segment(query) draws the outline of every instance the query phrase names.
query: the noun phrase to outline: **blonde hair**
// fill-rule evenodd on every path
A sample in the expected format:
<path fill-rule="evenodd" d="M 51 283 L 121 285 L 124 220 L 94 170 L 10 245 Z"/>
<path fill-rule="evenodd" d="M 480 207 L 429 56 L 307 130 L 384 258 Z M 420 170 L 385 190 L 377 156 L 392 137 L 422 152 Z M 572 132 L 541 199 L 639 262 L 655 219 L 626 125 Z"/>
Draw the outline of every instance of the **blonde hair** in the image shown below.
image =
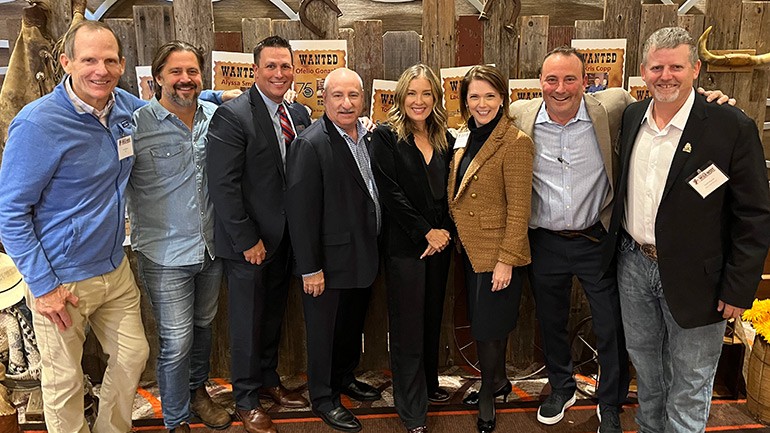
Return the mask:
<path fill-rule="evenodd" d="M 405 115 L 405 102 L 410 82 L 418 78 L 424 78 L 429 82 L 433 96 L 434 103 L 426 122 L 426 128 L 430 144 L 436 150 L 443 151 L 449 148 L 446 136 L 446 125 L 447 117 L 446 110 L 443 105 L 443 92 L 438 78 L 428 65 L 416 64 L 405 70 L 401 75 L 396 86 L 393 106 L 388 113 L 388 122 L 397 135 L 398 139 L 406 141 L 407 137 L 415 132 L 414 123 Z"/>

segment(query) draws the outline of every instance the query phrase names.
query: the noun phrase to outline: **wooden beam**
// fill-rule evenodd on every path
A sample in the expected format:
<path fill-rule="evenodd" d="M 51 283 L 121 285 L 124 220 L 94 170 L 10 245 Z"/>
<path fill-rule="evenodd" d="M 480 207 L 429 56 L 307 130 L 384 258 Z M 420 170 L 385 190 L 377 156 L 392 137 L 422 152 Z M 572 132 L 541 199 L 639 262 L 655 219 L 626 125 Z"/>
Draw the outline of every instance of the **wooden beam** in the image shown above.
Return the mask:
<path fill-rule="evenodd" d="M 710 50 L 729 49 L 738 49 L 739 33 L 741 25 L 742 0 L 708 0 L 706 6 L 705 27 L 714 26 L 707 43 Z M 719 89 L 728 94 L 735 94 L 735 73 L 706 72 L 704 67 L 701 71 L 701 78 L 698 84 L 707 89 Z"/>
<path fill-rule="evenodd" d="M 571 40 L 576 38 L 576 27 L 574 26 L 550 26 L 548 32 L 548 42 L 547 51 L 549 52 L 554 49 L 561 46 L 568 46 L 571 44 Z"/>
<path fill-rule="evenodd" d="M 175 39 L 174 15 L 172 6 L 158 6 L 146 5 L 146 6 L 133 6 L 133 19 L 135 35 L 137 56 L 137 64 L 146 66 L 151 64 L 153 58 L 158 48 L 165 43 Z"/>
<path fill-rule="evenodd" d="M 575 20 L 575 39 L 600 39 L 604 37 L 605 29 L 604 21 L 600 20 Z"/>
<path fill-rule="evenodd" d="M 639 35 L 639 41 L 637 53 L 638 62 L 635 64 L 626 64 L 627 75 L 637 75 L 639 72 L 639 62 L 641 62 L 643 47 L 645 41 L 652 33 L 661 28 L 666 27 L 672 27 L 678 24 L 677 4 L 644 4 L 642 6 Z"/>
<path fill-rule="evenodd" d="M 422 51 L 422 61 L 438 73 L 440 68 L 453 67 L 455 60 L 456 32 L 454 26 L 456 21 L 455 14 L 455 0 L 423 0 L 423 8 L 422 31 L 423 38 Z"/>
<path fill-rule="evenodd" d="M 516 77 L 518 73 L 519 31 L 519 25 L 518 8 L 512 8 L 509 1 L 495 1 L 487 9 L 488 20 L 484 22 L 484 54 L 483 63 L 493 63 L 500 69 L 505 79 Z"/>
<path fill-rule="evenodd" d="M 548 44 L 549 16 L 545 15 L 537 16 L 522 16 L 520 19 L 520 37 L 518 69 L 517 78 L 537 78 L 539 74 L 540 65 L 547 52 Z"/>
<path fill-rule="evenodd" d="M 178 39 L 185 41 L 199 48 L 204 52 L 205 65 L 211 65 L 211 52 L 214 47 L 214 23 L 212 2 L 209 0 L 174 0 L 174 16 L 176 35 Z M 203 82 L 205 88 L 211 88 L 211 68 L 208 66 L 203 68 Z"/>
<path fill-rule="evenodd" d="M 638 39 L 637 35 L 639 31 L 640 25 L 641 8 L 642 4 L 639 0 L 605 0 L 604 19 L 605 26 L 604 31 L 604 38 L 624 38 L 627 40 L 626 45 L 626 67 L 627 71 L 633 65 L 638 65 L 638 50 L 639 44 L 643 42 Z"/>
<path fill-rule="evenodd" d="M 244 52 L 251 53 L 258 42 L 273 34 L 272 29 L 272 20 L 269 18 L 243 18 L 241 23 L 242 43 Z"/>
<path fill-rule="evenodd" d="M 383 35 L 383 57 L 384 79 L 389 80 L 398 80 L 403 71 L 409 67 L 420 62 L 421 44 L 420 35 L 413 31 L 393 31 L 387 32 Z M 434 71 L 438 75 L 438 71 Z"/>
<path fill-rule="evenodd" d="M 364 113 L 369 113 L 372 79 L 384 79 L 383 54 L 383 32 L 382 21 L 378 20 L 354 21 L 354 42 L 353 46 L 350 50 L 352 58 L 354 57 L 355 70 L 361 77 L 363 82 L 365 95 L 364 106 Z M 387 305 L 387 300 L 382 298 L 384 305 Z M 382 338 L 385 339 L 385 331 L 383 330 Z M 387 351 L 382 355 L 387 357 Z"/>
<path fill-rule="evenodd" d="M 763 68 L 756 68 L 750 73 L 735 73 L 735 82 L 734 97 L 736 98 L 738 107 L 742 108 L 746 114 L 754 120 L 759 130 L 763 131 L 765 119 L 766 104 L 770 82 L 770 72 Z M 759 55 L 770 51 L 770 1 L 743 2 L 741 25 L 738 48 L 745 49 L 756 49 Z M 766 159 L 770 157 L 770 142 L 764 141 L 763 145 Z"/>
<path fill-rule="evenodd" d="M 116 19 L 105 19 L 104 22 L 110 26 L 117 36 L 121 43 L 124 57 L 126 61 L 125 66 L 125 70 L 119 82 L 119 87 L 132 93 L 139 97 L 139 90 L 137 84 L 135 65 L 137 66 L 137 48 L 136 36 L 133 19 L 129 18 L 118 18 Z"/>

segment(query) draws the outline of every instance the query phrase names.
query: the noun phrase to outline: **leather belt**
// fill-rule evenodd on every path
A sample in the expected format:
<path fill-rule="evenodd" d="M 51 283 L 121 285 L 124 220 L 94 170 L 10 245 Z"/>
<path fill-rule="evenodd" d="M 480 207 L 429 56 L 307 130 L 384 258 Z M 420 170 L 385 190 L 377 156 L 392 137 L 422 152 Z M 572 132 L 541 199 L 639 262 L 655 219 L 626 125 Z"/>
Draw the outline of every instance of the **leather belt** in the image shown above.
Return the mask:
<path fill-rule="evenodd" d="M 651 244 L 640 244 L 634 240 L 634 242 L 644 256 L 653 261 L 657 262 L 658 258 L 657 250 L 655 245 Z"/>
<path fill-rule="evenodd" d="M 562 230 L 556 231 L 545 229 L 544 230 L 565 238 L 572 239 L 582 237 L 599 244 L 600 240 L 593 234 L 597 234 L 597 229 L 600 233 L 602 227 L 601 222 L 598 222 L 592 226 L 585 229 L 579 230 Z"/>

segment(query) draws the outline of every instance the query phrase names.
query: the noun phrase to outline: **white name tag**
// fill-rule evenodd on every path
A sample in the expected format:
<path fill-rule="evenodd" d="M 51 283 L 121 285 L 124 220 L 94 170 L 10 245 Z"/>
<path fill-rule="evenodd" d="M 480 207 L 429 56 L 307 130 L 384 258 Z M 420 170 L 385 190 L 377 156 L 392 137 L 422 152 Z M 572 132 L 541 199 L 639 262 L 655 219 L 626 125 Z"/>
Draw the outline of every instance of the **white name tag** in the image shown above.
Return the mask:
<path fill-rule="evenodd" d="M 120 138 L 117 143 L 119 160 L 122 160 L 126 158 L 134 155 L 134 151 L 133 146 L 132 137 L 129 135 Z"/>
<path fill-rule="evenodd" d="M 713 163 L 704 169 L 699 171 L 688 183 L 704 198 L 705 198 L 722 185 L 729 180 L 728 176 Z"/>
<path fill-rule="evenodd" d="M 467 143 L 470 133 L 469 131 L 465 131 L 458 133 L 453 149 L 458 149 L 466 147 Z"/>

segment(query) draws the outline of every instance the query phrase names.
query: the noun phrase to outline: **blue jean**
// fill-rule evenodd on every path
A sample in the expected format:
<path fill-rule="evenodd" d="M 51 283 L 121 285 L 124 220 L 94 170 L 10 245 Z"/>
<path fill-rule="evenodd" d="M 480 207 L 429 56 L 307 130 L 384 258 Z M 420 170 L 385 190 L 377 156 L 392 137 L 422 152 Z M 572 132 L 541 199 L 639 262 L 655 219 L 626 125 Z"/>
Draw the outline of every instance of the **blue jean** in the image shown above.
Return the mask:
<path fill-rule="evenodd" d="M 153 262 L 141 253 L 137 252 L 140 279 L 148 293 L 158 327 L 160 350 L 157 361 L 157 375 L 165 427 L 171 429 L 190 418 L 190 392 L 203 386 L 208 378 L 212 340 L 211 324 L 217 312 L 218 295 L 222 280 L 223 267 L 220 259 L 210 259 L 207 255 L 204 263 L 185 266 L 163 266 Z"/>
<path fill-rule="evenodd" d="M 684 329 L 677 324 L 668 307 L 659 275 L 658 263 L 645 257 L 629 237 L 625 234 L 621 240 L 617 269 L 621 308 L 627 348 L 637 373 L 639 409 L 636 416 L 640 433 L 692 433 L 705 431 L 710 407 L 714 379 L 721 350 L 726 321 L 689 329 Z M 697 295 L 693 293 L 693 302 L 703 302 Z"/>

